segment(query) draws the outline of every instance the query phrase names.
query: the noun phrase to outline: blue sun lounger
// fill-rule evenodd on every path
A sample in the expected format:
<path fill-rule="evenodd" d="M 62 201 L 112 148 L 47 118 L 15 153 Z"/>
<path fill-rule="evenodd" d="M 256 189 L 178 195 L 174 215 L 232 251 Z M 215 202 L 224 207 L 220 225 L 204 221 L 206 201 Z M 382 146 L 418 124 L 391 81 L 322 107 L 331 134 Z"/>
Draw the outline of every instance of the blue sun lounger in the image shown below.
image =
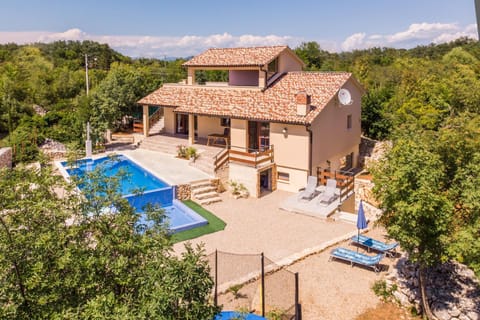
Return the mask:
<path fill-rule="evenodd" d="M 363 235 L 355 235 L 355 236 L 351 238 L 351 242 L 355 244 L 357 244 L 366 247 L 368 251 L 371 249 L 385 254 L 391 257 L 393 257 L 396 253 L 396 247 L 399 245 L 396 242 L 388 244 L 374 239 Z"/>
<path fill-rule="evenodd" d="M 345 248 L 339 247 L 331 251 L 330 258 L 329 260 L 332 260 L 334 258 L 350 262 L 353 268 L 353 263 L 373 268 L 374 272 L 379 272 L 380 270 L 379 264 L 385 254 L 378 254 L 374 256 L 371 256 L 353 251 Z"/>

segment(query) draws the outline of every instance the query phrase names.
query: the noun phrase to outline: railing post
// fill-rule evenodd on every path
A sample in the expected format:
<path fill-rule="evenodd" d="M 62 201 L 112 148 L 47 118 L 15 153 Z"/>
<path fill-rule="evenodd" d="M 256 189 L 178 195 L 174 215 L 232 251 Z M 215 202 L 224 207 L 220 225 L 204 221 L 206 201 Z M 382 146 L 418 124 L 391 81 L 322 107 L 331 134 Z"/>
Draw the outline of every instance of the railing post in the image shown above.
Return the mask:
<path fill-rule="evenodd" d="M 215 275 L 214 282 L 215 280 L 214 289 L 214 305 L 217 306 L 217 302 L 218 286 L 218 252 L 219 251 L 215 250 Z"/>
<path fill-rule="evenodd" d="M 299 281 L 298 272 L 297 272 L 293 275 L 295 275 L 295 314 L 295 320 L 301 320 L 301 310 L 299 300 Z"/>
<path fill-rule="evenodd" d="M 262 317 L 265 317 L 265 282 L 264 263 L 264 254 L 262 251 L 261 256 L 261 303 L 262 313 Z"/>

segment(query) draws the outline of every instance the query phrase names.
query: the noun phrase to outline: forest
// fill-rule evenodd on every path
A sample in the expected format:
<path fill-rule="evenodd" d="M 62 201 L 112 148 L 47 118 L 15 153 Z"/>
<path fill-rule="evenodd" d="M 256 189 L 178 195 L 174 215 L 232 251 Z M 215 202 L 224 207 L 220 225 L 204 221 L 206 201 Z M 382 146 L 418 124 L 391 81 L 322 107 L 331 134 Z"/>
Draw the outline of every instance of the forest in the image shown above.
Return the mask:
<path fill-rule="evenodd" d="M 311 71 L 351 71 L 365 89 L 362 105 L 362 128 L 364 136 L 377 140 L 387 140 L 392 143 L 385 158 L 370 168 L 375 185 L 374 191 L 383 211 L 379 221 L 408 254 L 410 260 L 419 264 L 422 273 L 430 267 L 450 259 L 467 264 L 480 276 L 480 131 L 480 42 L 462 38 L 449 43 L 421 46 L 410 49 L 374 48 L 349 52 L 331 53 L 324 50 L 315 42 L 306 42 L 293 49 Z M 136 101 L 166 82 L 177 82 L 186 77 L 182 64 L 186 59 L 163 60 L 153 59 L 134 59 L 124 56 L 105 45 L 93 42 L 60 41 L 48 44 L 17 45 L 13 44 L 0 45 L 0 133 L 1 145 L 14 147 L 14 163 L 29 162 L 39 158 L 38 146 L 48 137 L 67 144 L 72 150 L 80 148 L 85 138 L 85 127 L 88 120 L 94 129 L 94 139 L 99 139 L 106 128 L 118 128 L 124 115 L 135 116 L 139 111 Z M 225 73 L 205 72 L 197 77 L 202 81 L 217 81 L 225 78 Z M 89 95 L 86 89 L 86 66 L 89 71 Z"/>

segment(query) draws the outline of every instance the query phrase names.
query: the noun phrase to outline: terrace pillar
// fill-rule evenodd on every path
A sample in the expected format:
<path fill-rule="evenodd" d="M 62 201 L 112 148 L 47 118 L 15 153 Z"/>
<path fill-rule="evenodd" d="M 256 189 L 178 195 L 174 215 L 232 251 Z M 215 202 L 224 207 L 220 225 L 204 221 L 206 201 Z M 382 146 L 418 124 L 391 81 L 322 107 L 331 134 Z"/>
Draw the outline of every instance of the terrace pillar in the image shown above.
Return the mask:
<path fill-rule="evenodd" d="M 148 137 L 149 133 L 149 106 L 147 105 L 143 105 L 143 133 L 145 137 Z"/>
<path fill-rule="evenodd" d="M 189 114 L 188 117 L 188 144 L 193 146 L 195 138 L 194 119 L 194 115 L 193 114 Z"/>

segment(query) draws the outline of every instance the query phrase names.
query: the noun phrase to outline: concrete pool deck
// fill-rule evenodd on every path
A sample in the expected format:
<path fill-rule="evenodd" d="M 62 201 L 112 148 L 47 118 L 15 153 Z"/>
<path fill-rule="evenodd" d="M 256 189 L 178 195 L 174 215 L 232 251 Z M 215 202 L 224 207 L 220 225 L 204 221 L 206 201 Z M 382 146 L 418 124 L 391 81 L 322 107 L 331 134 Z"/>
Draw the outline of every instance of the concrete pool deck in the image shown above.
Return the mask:
<path fill-rule="evenodd" d="M 123 154 L 130 158 L 140 165 L 153 173 L 161 179 L 171 185 L 176 185 L 188 183 L 192 181 L 207 179 L 212 178 L 212 177 L 202 171 L 190 166 L 188 160 L 179 159 L 169 154 L 142 149 L 138 149 L 134 150 L 123 150 L 118 152 L 118 154 Z"/>

